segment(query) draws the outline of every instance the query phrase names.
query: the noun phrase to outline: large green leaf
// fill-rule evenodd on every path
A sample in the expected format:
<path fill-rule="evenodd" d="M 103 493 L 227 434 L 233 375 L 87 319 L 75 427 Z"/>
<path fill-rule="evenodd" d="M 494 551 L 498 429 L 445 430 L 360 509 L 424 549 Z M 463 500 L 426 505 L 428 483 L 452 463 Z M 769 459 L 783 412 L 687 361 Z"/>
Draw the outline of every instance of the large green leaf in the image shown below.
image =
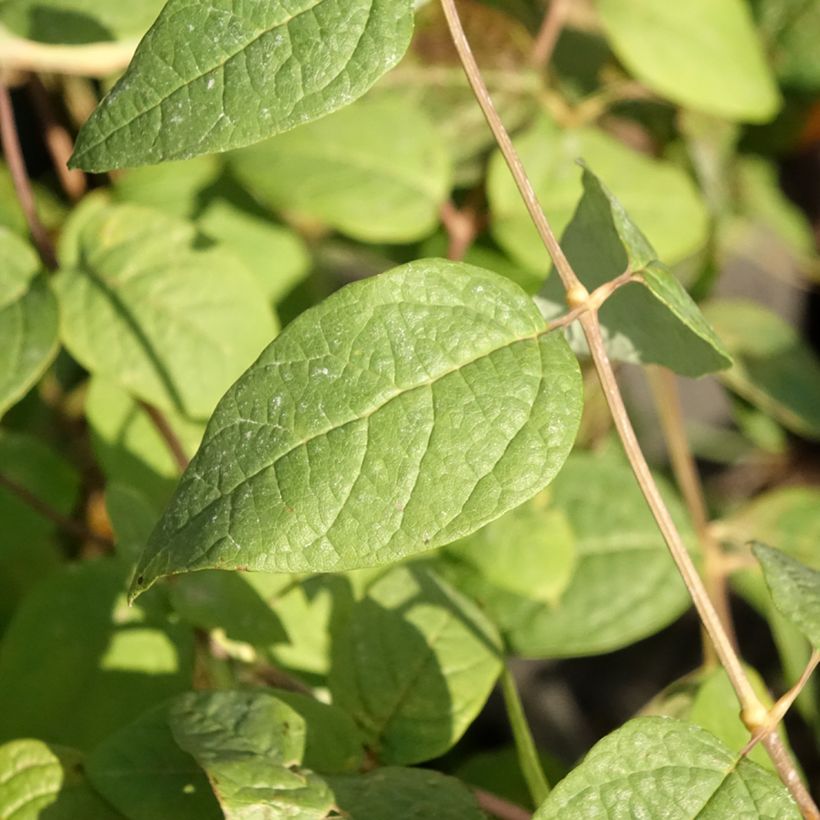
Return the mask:
<path fill-rule="evenodd" d="M 274 336 L 274 321 L 258 282 L 232 254 L 219 248 L 197 248 L 194 225 L 152 210 L 130 205 L 108 206 L 99 198 L 75 211 L 61 243 L 61 271 L 53 280 L 60 304 L 62 337 L 71 354 L 92 372 L 103 375 L 148 402 L 199 418 L 208 417 L 220 395 Z"/>
<path fill-rule="evenodd" d="M 820 362 L 791 325 L 761 305 L 742 299 L 714 299 L 703 306 L 707 319 L 714 325 L 734 359 L 734 367 L 720 375 L 723 381 L 731 388 L 749 401 L 772 415 L 786 427 L 801 435 L 820 439 Z"/>
<path fill-rule="evenodd" d="M 56 354 L 58 349 L 57 316 L 57 305 L 44 276 L 40 274 L 40 266 L 34 251 L 23 241 L 6 228 L 0 226 L 0 418 L 6 410 L 26 393 L 42 374 Z"/>
<path fill-rule="evenodd" d="M 386 764 L 409 764 L 429 760 L 446 752 L 460 737 L 483 706 L 501 670 L 500 640 L 493 626 L 475 606 L 428 571 L 396 568 L 376 582 L 355 608 L 334 641 L 330 686 L 334 702 L 351 713 L 366 735 L 368 745 L 380 761 Z"/>
<path fill-rule="evenodd" d="M 660 364 L 686 376 L 697 376 L 730 366 L 731 361 L 718 338 L 677 278 L 659 261 L 654 249 L 617 200 L 591 171 L 584 167 L 583 178 L 584 194 L 572 219 L 562 237 L 561 244 L 571 264 L 583 283 L 590 291 L 628 270 L 640 274 L 640 281 L 620 288 L 606 300 L 599 313 L 602 329 L 611 356 L 625 361 Z M 541 290 L 538 301 L 544 315 L 551 319 L 567 311 L 564 290 L 555 274 L 547 280 Z M 569 328 L 568 335 L 575 350 L 587 350 L 582 330 L 577 325 Z"/>
<path fill-rule="evenodd" d="M 409 101 L 390 98 L 364 100 L 322 120 L 232 155 L 231 166 L 246 188 L 268 206 L 332 226 L 353 237 L 367 242 L 409 242 L 429 234 L 438 222 L 438 212 L 449 191 L 451 171 L 449 158 L 442 137 L 423 112 Z"/>
<path fill-rule="evenodd" d="M 129 610 L 122 595 L 127 575 L 127 566 L 111 558 L 69 565 L 43 582 L 26 597 L 9 626 L 0 647 L 0 702 L 15 705 L 0 712 L 0 739 L 30 736 L 87 749 L 155 703 L 190 686 L 193 664 L 193 635 L 190 629 L 172 622 L 154 600 Z"/>
<path fill-rule="evenodd" d="M 533 496 L 555 476 L 570 450 L 580 418 L 581 388 L 578 366 L 560 333 L 546 334 L 542 318 L 528 296 L 509 281 L 481 269 L 442 260 L 421 260 L 347 287 L 297 318 L 228 392 L 212 416 L 203 441 L 140 561 L 131 594 L 139 594 L 161 576 L 203 568 L 244 568 L 273 571 L 332 571 L 384 564 L 458 539 Z"/>
<path fill-rule="evenodd" d="M 653 159 L 632 150 L 600 130 L 591 128 L 561 130 L 544 116 L 514 141 L 556 235 L 560 234 L 569 222 L 583 191 L 580 170 L 574 161 L 584 159 L 618 197 L 665 262 L 673 265 L 703 247 L 707 241 L 708 219 L 705 207 L 691 179 L 680 169 L 668 161 Z M 548 272 L 550 260 L 529 216 L 500 153 L 496 151 L 489 166 L 488 189 L 493 235 L 512 257 L 532 270 Z"/>
<path fill-rule="evenodd" d="M 334 793 L 336 805 L 346 820 L 428 820 L 482 820 L 485 816 L 480 810 L 473 795 L 465 785 L 453 778 L 431 770 L 394 767 L 384 767 L 363 776 L 332 777 L 327 779 Z"/>
<path fill-rule="evenodd" d="M 409 44 L 413 22 L 410 0 L 291 0 L 287 2 L 219 0 L 204 4 L 196 0 L 170 0 L 140 45 L 127 71 L 79 133 L 71 165 L 92 171 L 148 164 L 245 146 L 323 116 L 355 100 L 400 59 Z"/>
<path fill-rule="evenodd" d="M 808 637 L 814 648 L 820 650 L 820 572 L 814 570 L 785 554 L 758 542 L 753 548 L 754 553 L 760 563 L 774 602 L 777 608 Z"/>
<path fill-rule="evenodd" d="M 166 702 L 149 710 L 108 737 L 94 749 L 87 762 L 88 777 L 97 791 L 131 820 L 155 820 L 167 818 L 175 820 L 222 820 L 223 816 L 204 773 L 195 760 L 176 744 L 168 722 L 170 705 Z"/>
<path fill-rule="evenodd" d="M 6 820 L 76 820 L 81 817 L 96 820 L 116 820 L 123 817 L 103 801 L 87 784 L 83 771 L 83 756 L 75 750 L 58 746 L 51 746 L 38 740 L 24 739 L 10 742 L 0 747 L 0 816 Z"/>
<path fill-rule="evenodd" d="M 673 718 L 645 717 L 632 720 L 596 744 L 581 764 L 559 783 L 534 816 L 534 820 L 555 818 L 582 817 L 586 820 L 624 820 L 637 816 L 661 820 L 723 820 L 727 818 L 777 818 L 781 820 L 799 820 L 800 813 L 782 783 L 772 774 L 728 749 L 722 742 L 700 727 Z"/>
<path fill-rule="evenodd" d="M 104 0 L 1 0 L 0 5 L 0 22 L 16 34 L 37 41 L 54 44 L 76 44 L 125 39 L 142 35 L 153 22 L 163 5 L 163 0 L 141 0 L 131 3 L 111 3 Z"/>
<path fill-rule="evenodd" d="M 626 460 L 617 452 L 609 451 L 599 454 L 573 453 L 551 488 L 553 508 L 562 512 L 568 521 L 575 543 L 575 569 L 556 603 L 547 603 L 501 586 L 496 573 L 477 572 L 475 568 L 502 562 L 506 546 L 501 542 L 495 545 L 474 536 L 459 545 L 456 556 L 448 548 L 443 571 L 458 587 L 476 600 L 499 626 L 512 650 L 527 657 L 569 657 L 610 651 L 629 644 L 661 629 L 684 611 L 690 601 Z M 666 483 L 659 476 L 658 481 L 676 523 L 687 538 L 691 533 L 684 510 Z M 549 538 L 564 540 L 564 526 L 529 536 L 533 549 L 551 549 Z M 495 559 L 485 558 L 478 562 L 463 557 L 467 551 L 478 548 L 499 553 Z M 543 515 L 540 527 L 549 528 L 551 515 Z"/>
<path fill-rule="evenodd" d="M 177 699 L 171 708 L 170 723 L 174 737 L 181 748 L 193 755 L 207 773 L 227 820 L 239 820 L 266 817 L 291 817 L 295 820 L 322 820 L 333 805 L 333 795 L 323 780 L 308 770 L 300 768 L 304 753 L 306 729 L 304 719 L 293 709 L 264 690 L 188 694 Z"/>
<path fill-rule="evenodd" d="M 747 6 L 742 0 L 690 0 L 684 3 L 671 3 L 666 0 L 596 0 L 602 23 L 614 51 L 630 71 L 653 90 L 681 105 L 731 119 L 756 122 L 769 120 L 777 111 L 780 100 L 774 79 L 768 67 Z"/>

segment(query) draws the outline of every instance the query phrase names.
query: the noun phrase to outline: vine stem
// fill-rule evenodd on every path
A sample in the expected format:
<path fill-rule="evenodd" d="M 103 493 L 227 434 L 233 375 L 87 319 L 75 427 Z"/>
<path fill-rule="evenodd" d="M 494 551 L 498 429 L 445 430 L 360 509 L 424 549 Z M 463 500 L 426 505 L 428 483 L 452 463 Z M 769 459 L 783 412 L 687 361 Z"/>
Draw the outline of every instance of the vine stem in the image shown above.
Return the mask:
<path fill-rule="evenodd" d="M 0 138 L 18 200 L 25 217 L 30 233 L 43 263 L 50 270 L 56 270 L 57 264 L 55 250 L 46 230 L 38 216 L 32 188 L 27 173 L 16 125 L 11 97 L 7 86 L 0 80 Z"/>
<path fill-rule="evenodd" d="M 545 68 L 549 62 L 563 27 L 570 4 L 568 0 L 550 0 L 548 9 L 545 15 L 535 41 L 531 55 L 531 61 L 534 66 L 540 69 Z"/>
<path fill-rule="evenodd" d="M 718 541 L 711 529 L 703 488 L 694 458 L 686 435 L 677 377 L 667 369 L 659 367 L 650 367 L 646 370 L 660 420 L 673 472 L 687 508 L 703 551 L 705 586 L 722 622 L 724 629 L 732 642 L 736 646 L 722 553 Z M 717 660 L 711 639 L 704 635 L 704 653 L 706 664 L 711 665 Z"/>
<path fill-rule="evenodd" d="M 696 609 L 740 702 L 742 719 L 751 732 L 757 730 L 767 718 L 768 712 L 758 698 L 745 674 L 740 661 L 655 483 L 632 426 L 603 341 L 597 308 L 580 313 L 578 320 L 583 330 L 601 386 L 628 459 L 643 494 L 690 594 Z M 550 255 L 566 291 L 569 308 L 577 308 L 588 302 L 589 294 L 578 278 L 555 237 L 519 157 L 492 101 L 464 32 L 454 0 L 440 0 L 455 45 L 469 82 L 539 234 Z M 784 783 L 807 818 L 820 818 L 820 814 L 776 732 L 772 732 L 761 739 Z"/>
<path fill-rule="evenodd" d="M 471 789 L 476 798 L 480 808 L 489 814 L 501 820 L 531 820 L 532 814 L 523 808 L 504 799 L 492 793 L 479 788 L 473 787 Z"/>
<path fill-rule="evenodd" d="M 180 439 L 163 413 L 157 408 L 144 400 L 140 399 L 136 402 L 147 414 L 166 445 L 168 450 L 180 472 L 184 472 L 190 461 Z"/>
<path fill-rule="evenodd" d="M 74 75 L 78 76 L 103 78 L 124 69 L 130 61 L 137 44 L 136 40 L 113 43 L 96 43 L 84 45 L 54 45 L 41 43 L 14 36 L 5 31 L 0 31 L 0 68 L 11 70 Z"/>

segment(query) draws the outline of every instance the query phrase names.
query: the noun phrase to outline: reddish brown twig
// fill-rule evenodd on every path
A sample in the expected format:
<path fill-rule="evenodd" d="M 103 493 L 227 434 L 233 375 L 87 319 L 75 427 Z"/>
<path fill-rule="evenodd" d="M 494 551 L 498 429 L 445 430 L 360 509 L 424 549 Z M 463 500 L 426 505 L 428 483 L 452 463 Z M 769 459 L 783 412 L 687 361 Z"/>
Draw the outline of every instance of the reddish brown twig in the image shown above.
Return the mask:
<path fill-rule="evenodd" d="M 157 408 L 140 398 L 137 403 L 146 412 L 165 443 L 181 473 L 187 468 L 189 461 L 187 454 L 179 438 L 162 412 Z"/>

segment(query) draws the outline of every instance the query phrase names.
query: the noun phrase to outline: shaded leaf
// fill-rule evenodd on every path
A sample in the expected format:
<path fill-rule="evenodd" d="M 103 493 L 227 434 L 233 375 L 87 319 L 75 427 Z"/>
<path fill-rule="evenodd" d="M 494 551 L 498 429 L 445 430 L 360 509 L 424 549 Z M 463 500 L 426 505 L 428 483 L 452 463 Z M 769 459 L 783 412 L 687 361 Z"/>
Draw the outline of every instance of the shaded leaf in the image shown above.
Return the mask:
<path fill-rule="evenodd" d="M 579 766 L 558 784 L 534 816 L 534 820 L 563 817 L 583 817 L 589 820 L 625 820 L 639 812 L 643 817 L 670 820 L 716 820 L 731 817 L 776 817 L 780 820 L 798 820 L 800 813 L 785 788 L 775 776 L 745 758 L 740 758 L 711 734 L 693 724 L 670 718 L 646 717 L 632 720 L 597 743 Z"/>
<path fill-rule="evenodd" d="M 766 308 L 753 302 L 739 299 L 714 299 L 704 304 L 703 309 L 707 318 L 714 326 L 734 359 L 734 366 L 720 375 L 724 383 L 750 402 L 772 415 L 787 428 L 801 435 L 820 439 L 820 361 L 789 324 Z"/>
<path fill-rule="evenodd" d="M 625 361 L 661 364 L 683 375 L 696 376 L 729 366 L 732 362 L 720 341 L 678 279 L 659 261 L 654 249 L 617 200 L 586 166 L 583 172 L 584 194 L 572 219 L 562 236 L 561 245 L 582 282 L 590 291 L 628 270 L 640 274 L 640 281 L 620 288 L 607 299 L 599 313 L 603 333 L 611 356 Z M 546 318 L 551 319 L 567 311 L 563 288 L 557 275 L 552 275 L 540 290 L 539 303 Z M 581 327 L 571 326 L 567 332 L 574 349 L 587 350 Z"/>
<path fill-rule="evenodd" d="M 81 130 L 70 165 L 91 171 L 150 164 L 245 146 L 327 114 L 355 100 L 399 60 L 409 44 L 413 21 L 409 0 L 298 0 L 284 4 L 253 0 L 238 5 L 232 0 L 217 0 L 205 5 L 195 0 L 170 0 L 139 46 L 128 70 Z"/>
<path fill-rule="evenodd" d="M 155 211 L 131 205 L 107 206 L 98 199 L 75 211 L 61 243 L 61 270 L 53 280 L 60 304 L 63 340 L 74 357 L 94 373 L 100 374 L 150 403 L 200 418 L 208 416 L 221 394 L 274 335 L 274 320 L 258 284 L 236 257 L 219 248 L 197 249 L 194 225 Z"/>
<path fill-rule="evenodd" d="M 23 397 L 43 373 L 56 355 L 58 348 L 58 326 L 57 305 L 44 276 L 40 274 L 40 264 L 34 252 L 28 244 L 5 228 L 0 227 L 0 417 L 18 400 Z"/>
<path fill-rule="evenodd" d="M 87 763 L 88 776 L 97 791 L 131 820 L 156 820 L 161 817 L 176 820 L 222 820 L 223 816 L 204 773 L 193 757 L 181 750 L 175 741 L 168 722 L 170 703 L 163 703 L 140 715 L 137 719 L 116 731 L 95 748 Z"/>
<path fill-rule="evenodd" d="M 692 0 L 686 3 L 669 3 L 665 0 L 595 0 L 602 23 L 610 43 L 617 56 L 634 75 L 653 90 L 681 105 L 731 119 L 757 122 L 770 120 L 779 108 L 780 100 L 776 85 L 767 64 L 747 6 L 742 0 L 722 0 L 718 4 L 707 0 Z"/>
<path fill-rule="evenodd" d="M 405 764 L 421 762 L 441 755 L 457 741 L 483 706 L 502 668 L 500 639 L 491 623 L 468 601 L 429 572 L 398 567 L 377 581 L 354 607 L 347 622 L 334 640 L 330 687 L 335 702 L 352 715 L 365 733 L 368 745 L 383 764 Z"/>
<path fill-rule="evenodd" d="M 10 742 L 0 747 L 0 816 L 8 820 L 36 820 L 42 818 L 52 820 L 75 820 L 82 817 L 97 820 L 116 820 L 122 816 L 103 801 L 87 784 L 83 770 L 83 757 L 78 751 L 69 748 L 49 745 L 39 740 L 25 739 Z"/>
<path fill-rule="evenodd" d="M 767 44 L 771 62 L 780 81 L 788 87 L 809 92 L 820 89 L 820 59 L 816 45 L 820 32 L 820 6 L 811 0 L 752 0 L 752 6 L 756 12 L 764 39 Z"/>
<path fill-rule="evenodd" d="M 785 554 L 760 543 L 753 545 L 753 552 L 760 563 L 773 600 L 778 609 L 807 636 L 815 649 L 820 649 L 820 572 L 806 566 Z"/>
<path fill-rule="evenodd" d="M 443 139 L 423 112 L 412 103 L 391 98 L 364 100 L 324 119 L 235 154 L 231 158 L 231 167 L 244 186 L 267 206 L 326 224 L 364 242 L 409 242 L 429 234 L 438 222 L 438 211 L 449 191 L 451 166 Z"/>
<path fill-rule="evenodd" d="M 555 476 L 572 444 L 580 416 L 581 388 L 577 363 L 559 334 L 545 334 L 542 317 L 524 292 L 504 279 L 481 269 L 442 260 L 422 260 L 349 286 L 295 319 L 225 396 L 209 424 L 204 440 L 142 557 L 132 591 L 136 595 L 164 575 L 205 568 L 244 568 L 271 571 L 334 571 L 384 564 L 447 543 L 475 530 L 538 492 Z"/>

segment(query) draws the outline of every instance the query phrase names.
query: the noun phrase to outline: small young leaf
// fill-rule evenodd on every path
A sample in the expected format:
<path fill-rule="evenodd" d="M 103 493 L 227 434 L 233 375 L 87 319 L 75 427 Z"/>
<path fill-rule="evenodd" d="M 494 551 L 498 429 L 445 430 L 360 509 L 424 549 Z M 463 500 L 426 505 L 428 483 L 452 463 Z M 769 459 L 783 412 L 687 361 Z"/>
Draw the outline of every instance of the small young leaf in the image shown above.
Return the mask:
<path fill-rule="evenodd" d="M 275 333 L 274 318 L 255 279 L 233 255 L 219 248 L 198 249 L 193 224 L 147 209 L 131 205 L 107 206 L 102 200 L 92 199 L 75 211 L 61 241 L 61 272 L 53 279 L 61 309 L 62 336 L 71 354 L 92 372 L 103 375 L 148 402 L 198 418 L 208 417 L 220 395 L 253 359 Z"/>
<path fill-rule="evenodd" d="M 645 84 L 676 103 L 725 118 L 756 122 L 770 120 L 779 108 L 780 100 L 774 79 L 769 69 L 748 9 L 742 0 L 690 0 L 684 3 L 671 3 L 666 0 L 596 0 L 606 34 L 619 59 Z"/>
<path fill-rule="evenodd" d="M 367 736 L 367 743 L 384 764 L 409 764 L 429 760 L 446 752 L 459 738 L 483 706 L 501 670 L 501 642 L 493 626 L 476 607 L 429 572 L 398 567 L 377 581 L 355 608 L 334 642 L 330 686 L 334 701 L 352 715 Z"/>
<path fill-rule="evenodd" d="M 205 5 L 197 0 L 170 0 L 139 46 L 128 70 L 81 130 L 70 165 L 93 171 L 156 163 L 245 146 L 319 118 L 357 99 L 400 59 L 409 44 L 413 23 L 410 0 L 297 0 L 290 2 L 215 0 Z"/>
<path fill-rule="evenodd" d="M 720 375 L 726 385 L 756 406 L 771 414 L 787 428 L 801 435 L 820 440 L 820 361 L 791 325 L 763 306 L 750 301 L 738 299 L 714 299 L 704 305 L 704 313 L 717 330 L 734 358 L 734 367 Z"/>
<path fill-rule="evenodd" d="M 774 818 L 781 820 L 799 820 L 800 814 L 786 789 L 774 775 L 728 749 L 722 742 L 700 727 L 673 718 L 645 717 L 632 720 L 596 744 L 581 764 L 559 783 L 535 814 L 534 820 L 550 820 L 554 818 L 582 817 L 586 820 L 618 820 L 636 816 L 669 820 L 722 820 L 729 817 Z"/>
<path fill-rule="evenodd" d="M 130 820 L 156 820 L 161 817 L 176 820 L 222 820 L 223 816 L 204 773 L 192 756 L 181 750 L 175 741 L 168 723 L 170 704 L 166 702 L 149 710 L 105 739 L 89 756 L 86 767 L 89 779 L 97 791 Z"/>
<path fill-rule="evenodd" d="M 763 568 L 764 575 L 776 607 L 808 637 L 814 648 L 820 650 L 820 573 L 806 566 L 785 554 L 760 543 L 753 545 L 753 552 Z"/>
<path fill-rule="evenodd" d="M 332 226 L 355 238 L 369 242 L 408 242 L 427 236 L 437 224 L 439 208 L 449 193 L 451 173 L 449 157 L 441 135 L 420 109 L 408 101 L 385 98 L 361 101 L 331 116 L 231 156 L 231 166 L 243 185 L 265 205 Z"/>
<path fill-rule="evenodd" d="M 40 265 L 32 249 L 23 241 L 6 228 L 0 227 L 0 416 L 27 392 L 42 374 L 55 356 L 58 348 L 58 322 L 56 301 L 49 288 L 44 276 L 39 275 Z"/>
<path fill-rule="evenodd" d="M 695 376 L 728 367 L 732 362 L 721 343 L 677 278 L 659 261 L 654 249 L 617 200 L 586 166 L 583 172 L 584 195 L 561 240 L 562 247 L 582 282 L 590 291 L 628 270 L 640 274 L 640 283 L 628 284 L 611 295 L 600 309 L 600 319 L 611 356 L 625 361 L 660 364 L 686 376 Z M 566 310 L 563 289 L 557 276 L 551 276 L 542 287 L 539 299 L 545 316 L 550 319 Z M 575 349 L 584 350 L 586 345 L 580 328 L 570 327 L 568 334 Z"/>
<path fill-rule="evenodd" d="M 181 748 L 191 754 L 206 771 L 227 820 L 240 820 L 264 817 L 294 817 L 300 820 L 322 820 L 333 805 L 333 796 L 325 782 L 310 771 L 301 768 L 305 746 L 305 721 L 296 711 L 264 690 L 190 693 L 177 699 L 171 706 L 170 723 L 174 737 Z"/>
<path fill-rule="evenodd" d="M 482 820 L 485 816 L 480 810 L 473 795 L 465 785 L 453 778 L 432 770 L 394 767 L 382 767 L 363 776 L 331 777 L 327 779 L 333 792 L 336 804 L 346 820 L 425 820 L 432 818 L 439 820 Z"/>
<path fill-rule="evenodd" d="M 6 820 L 35 820 L 41 818 L 55 820 L 76 820 L 81 817 L 96 820 L 123 820 L 121 815 L 103 801 L 88 785 L 83 773 L 83 756 L 71 748 L 50 745 L 38 740 L 25 739 L 12 741 L 0 747 L 0 816 Z"/>
<path fill-rule="evenodd" d="M 488 271 L 442 260 L 421 260 L 347 287 L 294 320 L 225 396 L 211 420 L 203 442 L 140 561 L 131 593 L 137 595 L 163 575 L 207 568 L 245 568 L 272 571 L 333 571 L 385 564 L 451 542 L 489 522 L 541 490 L 561 468 L 575 437 L 582 404 L 579 367 L 560 333 L 545 334 L 543 320 L 530 299 L 517 286 Z"/>

